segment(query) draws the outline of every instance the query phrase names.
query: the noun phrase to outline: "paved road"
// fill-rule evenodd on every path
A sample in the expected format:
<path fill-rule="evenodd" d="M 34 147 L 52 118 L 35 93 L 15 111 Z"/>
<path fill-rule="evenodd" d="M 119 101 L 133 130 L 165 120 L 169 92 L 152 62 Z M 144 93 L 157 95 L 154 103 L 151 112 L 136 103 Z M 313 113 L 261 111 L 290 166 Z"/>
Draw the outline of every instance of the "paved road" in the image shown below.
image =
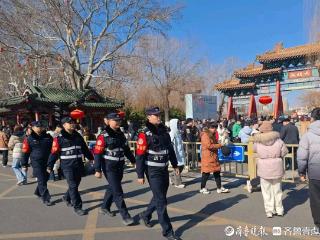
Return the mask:
<path fill-rule="evenodd" d="M 313 227 L 312 218 L 310 214 L 307 185 L 284 184 L 284 205 L 286 213 L 285 217 L 275 217 L 269 220 L 265 217 L 261 192 L 257 192 L 250 194 L 243 189 L 245 181 L 240 179 L 227 178 L 223 179 L 225 186 L 231 189 L 231 193 L 218 195 L 215 191 L 216 187 L 214 180 L 208 182 L 208 189 L 214 191 L 209 195 L 202 195 L 198 193 L 200 182 L 199 176 L 193 177 L 188 176 L 183 179 L 187 182 L 187 187 L 183 189 L 170 188 L 168 194 L 169 207 L 168 211 L 177 234 L 184 240 L 190 239 L 204 240 L 215 239 L 319 239 L 310 233 Z M 164 239 L 161 235 L 161 229 L 158 223 L 156 213 L 153 219 L 155 226 L 151 229 L 145 228 L 142 224 L 126 227 L 122 225 L 119 214 L 113 218 L 101 215 L 98 212 L 104 193 L 105 179 L 95 179 L 93 175 L 83 178 L 80 187 L 85 209 L 89 209 L 89 215 L 81 217 L 77 215 L 60 200 L 67 187 L 65 180 L 49 183 L 49 188 L 54 206 L 46 207 L 32 195 L 35 188 L 35 182 L 20 187 L 16 186 L 16 180 L 10 168 L 0 168 L 0 239 L 14 239 L 35 240 L 39 239 L 62 240 L 90 240 L 94 239 L 101 240 L 118 240 Z M 127 169 L 123 182 L 123 186 L 126 193 L 126 200 L 130 213 L 138 221 L 137 214 L 145 209 L 151 197 L 149 189 L 147 184 L 141 186 L 136 184 L 136 176 L 132 169 Z M 272 236 L 273 227 L 282 227 L 282 236 Z M 230 237 L 226 236 L 225 230 L 229 233 Z"/>

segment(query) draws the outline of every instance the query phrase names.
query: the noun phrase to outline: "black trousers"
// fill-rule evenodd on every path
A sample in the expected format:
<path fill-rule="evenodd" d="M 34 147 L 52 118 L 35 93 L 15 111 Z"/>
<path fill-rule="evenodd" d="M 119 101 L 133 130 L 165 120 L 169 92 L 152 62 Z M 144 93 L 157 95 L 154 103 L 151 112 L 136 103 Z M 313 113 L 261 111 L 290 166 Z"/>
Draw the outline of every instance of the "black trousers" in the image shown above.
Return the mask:
<path fill-rule="evenodd" d="M 309 179 L 309 189 L 310 205 L 314 223 L 316 226 L 320 227 L 320 180 Z"/>
<path fill-rule="evenodd" d="M 130 216 L 128 212 L 126 204 L 124 200 L 123 191 L 121 182 L 123 178 L 123 165 L 121 164 L 120 163 L 119 167 L 111 170 L 109 169 L 105 171 L 105 175 L 109 184 L 109 185 L 106 190 L 103 202 L 102 207 L 103 208 L 110 210 L 110 208 L 113 202 L 114 202 L 118 209 L 123 219 L 128 219 Z"/>
<path fill-rule="evenodd" d="M 5 166 L 7 165 L 8 159 L 8 150 L 1 150 L 2 154 L 2 158 L 3 156 L 2 161 L 2 165 Z"/>
<path fill-rule="evenodd" d="M 202 189 L 206 187 L 206 184 L 210 176 L 210 173 L 202 173 L 201 185 L 201 189 Z M 219 172 L 215 172 L 213 173 L 216 183 L 218 189 L 222 188 L 221 187 L 221 181 L 220 170 Z"/>
<path fill-rule="evenodd" d="M 42 199 L 42 201 L 49 201 L 51 197 L 49 191 L 47 187 L 47 182 L 49 178 L 49 174 L 47 172 L 45 167 L 35 167 L 33 168 L 33 172 L 34 176 L 37 178 L 37 186 L 34 193 L 36 195 Z"/>
<path fill-rule="evenodd" d="M 63 169 L 63 173 L 67 181 L 68 185 L 68 189 L 64 196 L 67 201 L 71 201 L 75 209 L 81 209 L 82 207 L 82 200 L 79 193 L 78 188 L 80 184 L 81 180 L 82 169 L 78 167 L 74 167 L 76 168 L 69 168 Z"/>
<path fill-rule="evenodd" d="M 158 217 L 158 220 L 162 228 L 162 232 L 163 236 L 166 236 L 173 232 L 173 229 L 167 211 L 167 193 L 169 185 L 169 173 L 167 168 L 157 167 L 149 167 L 147 173 L 149 184 L 153 194 L 153 196 L 147 209 L 143 214 L 143 215 L 149 222 L 152 217 L 152 214 L 156 209 Z"/>

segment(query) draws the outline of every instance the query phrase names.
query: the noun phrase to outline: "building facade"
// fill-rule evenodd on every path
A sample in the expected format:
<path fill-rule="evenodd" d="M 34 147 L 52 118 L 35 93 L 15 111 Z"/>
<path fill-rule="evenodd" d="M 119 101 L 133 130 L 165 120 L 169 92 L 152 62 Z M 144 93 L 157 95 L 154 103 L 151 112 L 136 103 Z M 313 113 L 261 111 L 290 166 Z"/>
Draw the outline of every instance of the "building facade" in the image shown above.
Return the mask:
<path fill-rule="evenodd" d="M 0 100 L 0 117 L 3 125 L 9 125 L 25 123 L 29 123 L 35 120 L 40 120 L 46 123 L 47 126 L 54 126 L 59 123 L 62 117 L 69 115 L 72 110 L 79 109 L 85 112 L 85 116 L 81 121 L 82 124 L 87 126 L 91 129 L 96 130 L 97 127 L 103 124 L 103 118 L 107 112 L 119 109 L 123 107 L 123 102 L 115 99 L 107 98 L 102 96 L 92 89 L 84 91 L 34 86 L 28 86 L 22 95 L 8 98 Z"/>
<path fill-rule="evenodd" d="M 278 43 L 272 50 L 256 56 L 256 60 L 259 64 L 251 64 L 242 69 L 235 71 L 232 78 L 216 85 L 215 89 L 223 93 L 228 98 L 227 111 L 227 119 L 235 117 L 238 113 L 243 113 L 251 118 L 257 116 L 257 112 L 262 115 L 272 108 L 271 115 L 277 118 L 283 113 L 288 104 L 288 99 L 284 100 L 282 96 L 282 92 L 306 89 L 314 89 L 320 87 L 319 67 L 320 67 L 320 42 L 316 43 L 288 48 L 284 48 L 282 43 Z M 263 96 L 273 98 L 269 106 L 265 106 L 258 101 Z"/>

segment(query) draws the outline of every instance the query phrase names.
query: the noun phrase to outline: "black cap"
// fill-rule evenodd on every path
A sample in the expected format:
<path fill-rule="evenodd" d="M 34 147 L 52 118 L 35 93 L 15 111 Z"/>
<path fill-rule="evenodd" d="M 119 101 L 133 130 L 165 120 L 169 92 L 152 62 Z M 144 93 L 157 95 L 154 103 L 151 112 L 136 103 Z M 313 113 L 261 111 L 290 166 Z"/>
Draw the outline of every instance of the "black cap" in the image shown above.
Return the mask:
<path fill-rule="evenodd" d="M 66 123 L 74 123 L 74 120 L 70 117 L 64 117 L 63 119 L 62 117 L 61 123 L 62 125 Z"/>
<path fill-rule="evenodd" d="M 226 146 L 222 146 L 221 149 L 222 154 L 226 157 L 230 155 L 231 153 L 231 149 L 230 148 Z"/>
<path fill-rule="evenodd" d="M 122 119 L 118 113 L 112 112 L 114 113 L 111 113 L 107 114 L 106 118 L 109 120 L 121 121 L 120 120 Z"/>
<path fill-rule="evenodd" d="M 281 121 L 283 122 L 290 122 L 291 121 L 289 117 L 286 117 L 286 118 Z"/>
<path fill-rule="evenodd" d="M 218 127 L 218 123 L 214 121 L 215 122 L 210 122 L 209 124 L 209 128 L 213 128 L 217 129 Z"/>
<path fill-rule="evenodd" d="M 151 108 L 147 108 L 145 112 L 147 116 L 148 115 L 159 115 L 161 112 L 159 107 L 149 107 Z"/>
<path fill-rule="evenodd" d="M 187 118 L 186 120 L 186 124 L 188 124 L 194 121 L 193 120 L 192 118 Z"/>
<path fill-rule="evenodd" d="M 39 121 L 33 121 L 32 123 L 31 121 L 31 126 L 34 127 L 43 127 L 42 123 Z"/>

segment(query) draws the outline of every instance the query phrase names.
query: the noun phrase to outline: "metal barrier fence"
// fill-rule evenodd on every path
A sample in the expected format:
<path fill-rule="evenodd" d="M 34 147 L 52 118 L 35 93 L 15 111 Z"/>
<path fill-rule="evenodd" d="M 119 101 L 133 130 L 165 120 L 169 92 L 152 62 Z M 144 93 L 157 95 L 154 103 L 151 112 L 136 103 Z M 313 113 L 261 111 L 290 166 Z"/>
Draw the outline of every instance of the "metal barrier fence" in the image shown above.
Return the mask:
<path fill-rule="evenodd" d="M 222 175 L 235 177 L 242 178 L 253 179 L 257 177 L 256 161 L 256 157 L 253 151 L 253 143 L 251 142 L 247 144 L 239 143 L 233 144 L 236 146 L 244 146 L 244 162 L 229 162 L 221 161 L 221 171 Z M 186 165 L 185 170 L 192 172 L 199 172 L 201 165 L 201 143 L 197 142 L 191 143 L 185 142 L 183 143 L 186 156 Z M 296 157 L 298 145 L 292 144 L 287 145 L 289 152 L 284 158 L 283 165 L 284 163 L 285 174 L 283 178 L 283 182 L 295 182 L 296 179 L 298 179 L 298 174 L 296 168 L 297 166 Z M 136 151 L 136 141 L 129 141 L 129 146 L 134 155 Z M 96 141 L 88 141 L 88 145 L 92 148 Z M 290 166 L 290 169 L 287 167 Z"/>
<path fill-rule="evenodd" d="M 245 159 L 243 163 L 239 162 L 221 162 L 221 171 L 222 175 L 243 178 L 253 179 L 257 177 L 256 161 L 256 157 L 253 151 L 253 143 L 251 142 L 247 144 L 239 143 L 235 143 L 234 145 L 244 147 L 244 155 Z M 190 142 L 183 142 L 184 147 L 186 156 L 186 171 L 200 171 L 201 161 L 201 142 L 188 143 Z M 298 145 L 290 144 L 292 145 L 287 145 L 289 152 L 285 157 L 283 163 L 286 170 L 283 179 L 284 182 L 294 182 L 298 178 L 298 174 L 295 169 L 296 163 L 296 154 Z M 136 141 L 129 141 L 129 145 L 132 152 L 135 154 L 136 146 Z M 289 170 L 287 165 L 291 166 Z"/>

